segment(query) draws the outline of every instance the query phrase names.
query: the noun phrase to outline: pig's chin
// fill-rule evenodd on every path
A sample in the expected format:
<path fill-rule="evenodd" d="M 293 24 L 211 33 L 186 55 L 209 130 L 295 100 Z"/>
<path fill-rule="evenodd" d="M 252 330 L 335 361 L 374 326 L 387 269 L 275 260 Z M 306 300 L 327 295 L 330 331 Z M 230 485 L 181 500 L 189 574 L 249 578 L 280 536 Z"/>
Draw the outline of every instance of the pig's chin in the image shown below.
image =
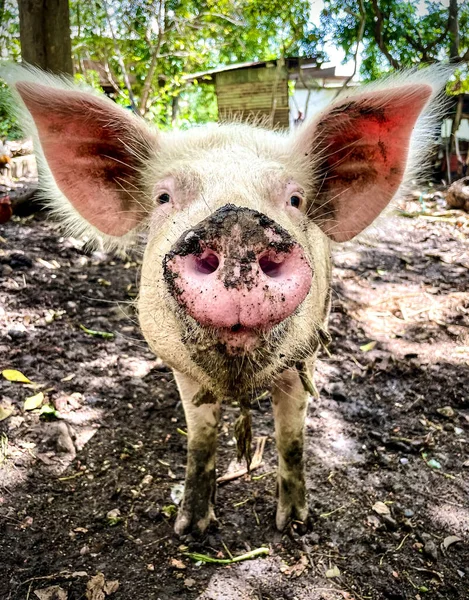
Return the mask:
<path fill-rule="evenodd" d="M 270 381 L 272 374 L 280 369 L 283 361 L 279 359 L 279 347 L 284 339 L 288 328 L 285 322 L 274 326 L 271 330 L 267 331 L 237 326 L 233 328 L 221 328 L 215 329 L 202 326 L 193 320 L 186 319 L 183 341 L 192 359 L 206 374 L 213 381 L 211 386 L 224 396 L 240 394 L 247 391 L 251 392 L 255 388 L 264 386 Z"/>
<path fill-rule="evenodd" d="M 259 331 L 243 327 L 240 325 L 228 329 L 226 328 L 215 330 L 213 334 L 225 348 L 228 355 L 234 356 L 253 352 L 259 348 L 261 344 L 261 335 Z"/>

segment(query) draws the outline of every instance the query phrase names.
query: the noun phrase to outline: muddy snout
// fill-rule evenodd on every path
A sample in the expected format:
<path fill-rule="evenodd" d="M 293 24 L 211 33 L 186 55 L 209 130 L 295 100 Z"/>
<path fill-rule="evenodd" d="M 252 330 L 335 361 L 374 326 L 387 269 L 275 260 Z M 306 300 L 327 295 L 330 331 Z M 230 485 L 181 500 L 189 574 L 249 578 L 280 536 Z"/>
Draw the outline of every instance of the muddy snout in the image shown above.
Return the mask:
<path fill-rule="evenodd" d="M 227 204 L 181 236 L 164 259 L 164 274 L 169 290 L 178 303 L 201 325 L 219 328 L 231 328 L 235 331 L 241 328 L 266 330 L 290 316 L 305 298 L 311 287 L 312 271 L 299 244 L 295 242 L 288 232 L 266 216 L 256 211 Z"/>

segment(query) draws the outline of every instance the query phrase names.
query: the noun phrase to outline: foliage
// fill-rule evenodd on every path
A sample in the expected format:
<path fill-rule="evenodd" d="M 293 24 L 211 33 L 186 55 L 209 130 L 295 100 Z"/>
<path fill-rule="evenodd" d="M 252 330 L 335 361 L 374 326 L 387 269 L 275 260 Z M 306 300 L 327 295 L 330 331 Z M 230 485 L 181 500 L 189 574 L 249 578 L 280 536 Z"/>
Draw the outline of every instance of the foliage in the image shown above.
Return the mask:
<path fill-rule="evenodd" d="M 363 18 L 364 28 L 361 44 L 361 75 L 368 80 L 376 79 L 391 70 L 406 67 L 418 66 L 450 59 L 454 61 L 458 58 L 454 52 L 455 37 L 451 24 L 451 9 L 441 2 L 427 0 L 424 4 L 416 0 L 326 0 L 318 33 L 319 43 L 323 44 L 328 39 L 333 39 L 335 44 L 344 50 L 347 60 L 353 57 L 358 40 L 358 33 Z M 452 0 L 450 4 L 459 24 L 459 42 L 457 50 L 460 58 L 467 63 L 469 59 L 469 3 Z"/>
<path fill-rule="evenodd" d="M 99 68 L 101 77 L 111 81 L 112 92 L 117 101 L 165 127 L 175 123 L 185 126 L 195 121 L 202 122 L 215 118 L 216 110 L 213 89 L 202 86 L 189 90 L 184 75 L 235 62 L 270 59 L 280 55 L 287 56 L 307 53 L 316 40 L 315 33 L 308 33 L 309 1 L 295 0 L 289 4 L 276 0 L 260 3 L 256 0 L 149 0 L 137 3 L 132 0 L 101 0 L 72 0 L 71 5 L 74 62 L 81 76 L 88 80 L 90 71 Z"/>
<path fill-rule="evenodd" d="M 18 60 L 20 55 L 19 25 L 18 6 L 15 0 L 0 0 L 0 59 Z"/>
<path fill-rule="evenodd" d="M 19 28 L 18 8 L 15 0 L 0 0 L 0 59 L 18 60 L 20 53 Z M 20 139 L 22 135 L 16 120 L 8 109 L 8 105 L 10 100 L 10 95 L 6 85 L 0 81 L 0 139 Z"/>
<path fill-rule="evenodd" d="M 6 84 L 0 81 L 0 140 L 8 139 L 13 140 L 21 139 L 23 136 L 22 132 L 16 120 L 8 107 L 11 102 L 11 96 Z"/>
<path fill-rule="evenodd" d="M 271 59 L 280 56 L 317 56 L 321 62 L 326 41 L 344 49 L 347 61 L 361 53 L 361 74 L 364 79 L 375 79 L 391 70 L 459 57 L 463 60 L 449 87 L 450 93 L 458 94 L 468 90 L 469 34 L 469 3 L 449 0 L 449 7 L 436 0 L 377 0 L 325 0 L 320 25 L 314 28 L 309 21 L 310 5 L 309 0 L 264 0 L 182 0 L 70 0 L 73 54 L 76 78 L 96 87 L 105 86 L 106 90 L 119 104 L 132 109 L 164 128 L 176 125 L 183 127 L 216 119 L 216 99 L 212 85 L 188 85 L 187 75 L 230 63 Z M 3 57 L 19 60 L 18 12 L 15 0 L 0 0 L 0 50 Z M 7 129 L 14 135 L 14 123 L 1 123 L 0 135 Z"/>

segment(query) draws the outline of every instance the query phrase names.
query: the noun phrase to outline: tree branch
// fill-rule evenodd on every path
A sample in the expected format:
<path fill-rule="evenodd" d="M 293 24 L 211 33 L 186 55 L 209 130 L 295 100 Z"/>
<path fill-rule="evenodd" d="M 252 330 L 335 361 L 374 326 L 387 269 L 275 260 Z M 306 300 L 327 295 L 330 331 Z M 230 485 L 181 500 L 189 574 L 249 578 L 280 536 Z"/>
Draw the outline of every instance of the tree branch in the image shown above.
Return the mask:
<path fill-rule="evenodd" d="M 454 62 L 459 60 L 459 35 L 458 12 L 458 7 L 457 0 L 450 0 L 449 4 L 448 23 L 448 27 L 450 35 L 450 61 Z"/>
<path fill-rule="evenodd" d="M 151 53 L 151 57 L 150 64 L 144 83 L 140 100 L 140 113 L 143 117 L 147 110 L 147 105 L 155 74 L 158 62 L 160 48 L 161 48 L 165 34 L 166 10 L 166 5 L 165 0 L 160 0 L 157 18 L 158 29 L 157 38 L 157 42 Z"/>
<path fill-rule="evenodd" d="M 113 29 L 111 20 L 106 2 L 106 0 L 102 0 L 105 13 L 108 24 L 111 34 L 113 40 L 114 48 L 122 73 L 125 85 L 127 89 L 132 109 L 137 115 L 138 113 L 137 106 L 135 100 L 128 75 L 122 55 Z"/>
<path fill-rule="evenodd" d="M 357 15 L 360 20 L 357 35 L 357 40 L 356 47 L 354 55 L 354 68 L 352 73 L 346 80 L 343 85 L 338 91 L 335 96 L 335 98 L 346 88 L 356 74 L 357 70 L 358 57 L 359 53 L 359 47 L 362 41 L 364 33 L 366 20 L 366 15 L 363 0 L 359 0 L 359 15 Z"/>
<path fill-rule="evenodd" d="M 469 49 L 462 55 L 464 56 L 460 57 L 460 61 L 465 62 L 469 62 Z"/>
<path fill-rule="evenodd" d="M 391 66 L 395 69 L 400 69 L 400 65 L 398 61 L 392 56 L 384 40 L 383 31 L 383 16 L 380 9 L 378 4 L 378 0 L 372 0 L 372 4 L 376 19 L 374 33 L 375 40 L 382 53 L 384 54 Z"/>

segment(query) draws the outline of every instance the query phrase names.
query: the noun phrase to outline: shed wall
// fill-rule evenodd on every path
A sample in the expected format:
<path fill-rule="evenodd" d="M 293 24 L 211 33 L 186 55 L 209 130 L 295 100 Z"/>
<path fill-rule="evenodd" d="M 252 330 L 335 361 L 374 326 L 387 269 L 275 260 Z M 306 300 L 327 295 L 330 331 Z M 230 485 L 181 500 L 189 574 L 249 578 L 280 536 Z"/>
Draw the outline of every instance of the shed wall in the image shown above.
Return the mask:
<path fill-rule="evenodd" d="M 251 68 L 220 73 L 216 76 L 216 89 L 218 104 L 219 118 L 239 118 L 243 121 L 254 118 L 271 118 L 273 106 L 275 100 L 275 110 L 273 116 L 273 124 L 280 127 L 289 128 L 288 74 L 285 68 L 279 69 L 275 67 Z"/>

